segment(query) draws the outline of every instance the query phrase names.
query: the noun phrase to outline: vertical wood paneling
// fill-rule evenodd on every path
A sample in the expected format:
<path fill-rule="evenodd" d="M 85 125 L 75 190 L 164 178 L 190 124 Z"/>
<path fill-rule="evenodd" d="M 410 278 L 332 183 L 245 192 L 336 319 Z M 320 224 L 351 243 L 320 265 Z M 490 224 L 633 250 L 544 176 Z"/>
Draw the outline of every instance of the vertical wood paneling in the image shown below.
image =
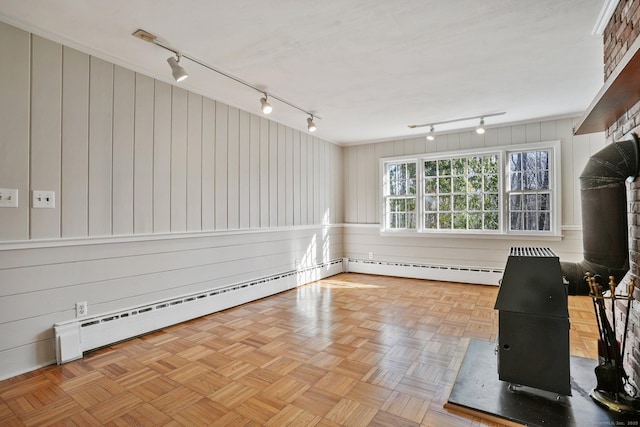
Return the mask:
<path fill-rule="evenodd" d="M 172 96 L 171 86 L 163 82 L 155 81 L 154 114 L 154 143 L 153 166 L 153 233 L 165 233 L 171 231 L 171 118 Z"/>
<path fill-rule="evenodd" d="M 356 183 L 357 187 L 363 190 L 358 192 L 355 196 L 357 200 L 357 223 L 367 223 L 367 190 L 372 191 L 368 184 L 368 170 L 372 168 L 372 165 L 367 162 L 366 153 L 368 145 L 369 144 L 357 146 L 355 159 L 357 172 L 357 179 Z"/>
<path fill-rule="evenodd" d="M 367 191 L 365 204 L 366 216 L 366 223 L 376 223 L 378 220 L 378 195 L 380 190 L 379 185 L 379 176 L 378 159 L 375 158 L 375 145 L 368 144 L 365 152 L 365 156 L 368 166 L 366 169 Z"/>
<path fill-rule="evenodd" d="M 322 168 L 322 164 L 320 161 L 320 144 L 315 137 L 312 136 L 311 139 L 313 146 L 313 157 L 315 160 L 314 164 L 313 179 L 313 220 L 312 224 L 320 224 L 320 180 Z"/>
<path fill-rule="evenodd" d="M 577 189 L 578 182 L 576 172 L 574 171 L 575 161 L 573 151 L 573 145 L 572 123 L 570 119 L 557 121 L 557 134 L 556 138 L 561 140 L 561 153 L 562 205 L 562 223 L 570 225 L 581 223 L 581 219 L 577 218 L 578 222 L 574 222 L 576 215 L 576 207 L 574 204 L 575 193 L 580 193 Z"/>
<path fill-rule="evenodd" d="M 202 140 L 202 230 L 213 230 L 215 223 L 214 196 L 215 184 L 215 101 L 208 98 L 203 98 Z"/>
<path fill-rule="evenodd" d="M 32 40 L 31 124 L 31 189 L 55 191 L 56 195 L 60 196 L 61 130 L 61 93 L 62 71 L 62 47 L 58 44 L 33 35 Z M 55 209 L 31 209 L 31 239 L 50 238 L 60 237 L 60 207 L 58 202 Z M 10 57 L 4 59 L 10 61 Z"/>
<path fill-rule="evenodd" d="M 250 121 L 249 162 L 249 211 L 250 215 L 249 224 L 249 228 L 256 228 L 260 227 L 261 210 L 260 189 L 260 163 L 261 157 L 260 134 L 260 118 L 255 115 L 250 115 Z"/>
<path fill-rule="evenodd" d="M 268 227 L 270 223 L 270 159 L 269 136 L 269 122 L 267 119 L 260 117 L 260 137 L 259 135 L 260 142 L 260 227 Z"/>
<path fill-rule="evenodd" d="M 470 132 L 464 132 L 459 134 L 459 149 L 463 150 L 472 148 L 472 133 Z"/>
<path fill-rule="evenodd" d="M 218 102 L 216 104 L 215 161 L 215 229 L 220 230 L 228 229 L 227 214 L 227 195 L 228 191 L 227 186 L 227 142 L 229 106 Z"/>
<path fill-rule="evenodd" d="M 325 209 L 325 204 L 324 189 L 327 181 L 325 177 L 328 172 L 326 163 L 325 150 L 325 144 L 316 138 L 316 143 L 318 147 L 318 154 L 317 161 L 319 172 L 317 184 L 317 205 L 315 219 L 315 224 L 322 224 L 324 219 Z"/>
<path fill-rule="evenodd" d="M 202 104 L 203 100 L 202 96 L 189 92 L 188 96 L 187 143 L 187 231 L 198 231 L 202 229 Z"/>
<path fill-rule="evenodd" d="M 485 147 L 490 147 L 497 146 L 498 144 L 498 129 L 494 128 L 490 128 L 492 129 L 487 129 L 485 134 L 484 143 Z"/>
<path fill-rule="evenodd" d="M 3 188 L 9 188 L 18 189 L 18 196 L 19 204 L 18 208 L 8 208 L 0 209 L 0 240 L 20 240 L 29 238 L 29 197 L 29 114 L 30 64 L 31 50 L 29 33 L 23 31 L 0 22 L 0 58 L 5 58 L 0 63 L 0 92 L 2 96 L 0 100 L 0 142 L 0 184 Z"/>
<path fill-rule="evenodd" d="M 521 144 L 526 142 L 526 125 L 522 124 L 524 125 L 516 125 L 511 127 L 511 141 L 507 144 Z"/>
<path fill-rule="evenodd" d="M 239 203 L 240 199 L 239 188 L 239 183 L 240 179 L 239 172 L 239 124 L 240 112 L 237 108 L 229 107 L 228 124 L 228 171 L 227 175 L 228 189 L 227 201 L 228 203 L 228 229 L 239 229 Z"/>
<path fill-rule="evenodd" d="M 239 228 L 246 229 L 250 227 L 251 199 L 251 190 L 250 186 L 251 178 L 251 154 L 250 150 L 251 138 L 251 116 L 248 112 L 240 111 L 239 134 Z"/>
<path fill-rule="evenodd" d="M 508 126 L 504 127 L 498 128 L 498 145 L 507 145 L 511 144 L 512 127 Z"/>
<path fill-rule="evenodd" d="M 278 125 L 274 122 L 269 121 L 269 126 L 269 206 L 269 226 L 272 227 L 278 226 Z"/>
<path fill-rule="evenodd" d="M 89 154 L 89 235 L 94 236 L 106 236 L 112 234 L 112 164 L 113 142 L 112 134 L 113 124 L 113 65 L 104 61 L 91 56 L 90 65 Z"/>
<path fill-rule="evenodd" d="M 171 186 L 170 190 L 171 200 L 171 232 L 181 232 L 186 231 L 187 191 L 187 147 L 188 93 L 183 89 L 173 86 L 172 91 L 171 139 Z"/>
<path fill-rule="evenodd" d="M 525 132 L 526 142 L 541 142 L 541 125 L 538 121 L 537 123 L 530 123 L 525 126 Z"/>
<path fill-rule="evenodd" d="M 277 226 L 286 226 L 286 143 L 285 126 L 281 124 L 277 124 L 277 216 Z"/>
<path fill-rule="evenodd" d="M 293 129 L 289 128 L 285 128 L 285 224 L 291 227 L 294 223 L 294 208 L 293 197 L 294 199 L 293 191 L 294 187 L 293 180 L 293 161 L 294 163 L 293 154 Z"/>
<path fill-rule="evenodd" d="M 134 233 L 134 117 L 136 138 L 139 130 L 143 131 L 143 122 L 151 132 L 147 139 L 152 143 L 153 117 L 153 83 L 152 79 L 147 78 L 151 97 L 148 103 L 147 111 L 151 118 L 145 121 L 144 115 L 137 112 L 139 102 L 137 91 L 144 85 L 136 85 L 136 74 L 117 65 L 114 69 L 113 118 L 113 235 L 123 234 L 128 235 Z M 152 194 L 147 197 L 150 203 Z"/>
<path fill-rule="evenodd" d="M 540 141 L 549 141 L 558 139 L 556 131 L 556 121 L 549 121 L 547 122 L 542 122 L 540 128 Z"/>
<path fill-rule="evenodd" d="M 311 135 L 307 134 L 307 224 L 314 224 L 314 202 L 315 198 L 314 193 L 314 183 L 315 171 L 317 168 L 314 155 L 314 151 L 315 143 L 314 139 Z"/>
<path fill-rule="evenodd" d="M 135 80 L 136 84 L 135 91 L 135 132 L 134 155 L 134 178 L 133 182 L 134 190 L 134 212 L 133 231 L 137 234 L 143 234 L 152 233 L 154 229 L 154 202 L 153 198 L 154 194 L 154 109 L 155 87 L 153 79 L 136 73 Z"/>
<path fill-rule="evenodd" d="M 300 153 L 301 149 L 300 131 L 295 130 L 293 133 L 293 225 L 301 225 L 301 155 Z"/>
<path fill-rule="evenodd" d="M 301 193 L 300 198 L 300 225 L 308 225 L 308 201 L 307 203 L 308 194 L 307 190 L 308 168 L 307 156 L 308 151 L 307 134 L 301 131 L 300 136 L 300 179 L 299 184 Z"/>
<path fill-rule="evenodd" d="M 357 200 L 354 200 L 353 192 L 353 188 L 356 188 L 357 184 L 357 177 L 358 165 L 356 162 L 355 164 L 357 147 L 350 147 L 345 148 L 344 157 L 344 184 L 348 197 L 345 197 L 344 215 L 346 223 L 358 223 L 357 212 Z"/>
<path fill-rule="evenodd" d="M 89 56 L 76 50 L 64 47 L 63 52 L 62 115 L 62 137 L 61 194 L 59 199 L 61 212 L 61 231 L 62 237 L 86 237 L 88 233 L 88 126 L 89 102 Z M 23 203 L 29 200 L 23 199 Z"/>

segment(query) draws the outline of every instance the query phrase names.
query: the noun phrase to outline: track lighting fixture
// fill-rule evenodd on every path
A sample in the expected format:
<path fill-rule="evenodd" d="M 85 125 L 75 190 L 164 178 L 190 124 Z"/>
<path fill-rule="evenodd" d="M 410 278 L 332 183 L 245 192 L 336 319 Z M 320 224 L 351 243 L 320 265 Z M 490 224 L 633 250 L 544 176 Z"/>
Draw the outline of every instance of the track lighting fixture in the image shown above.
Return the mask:
<path fill-rule="evenodd" d="M 432 141 L 435 139 L 435 135 L 434 126 L 431 126 L 430 131 L 427 133 L 426 138 L 427 140 Z"/>
<path fill-rule="evenodd" d="M 314 132 L 318 129 L 313 121 L 314 116 L 312 115 L 308 118 L 307 119 L 307 127 L 310 133 L 311 132 Z"/>
<path fill-rule="evenodd" d="M 271 113 L 273 109 L 271 105 L 267 100 L 267 95 L 265 92 L 265 96 L 260 100 L 261 104 L 261 109 L 263 113 L 267 115 Z"/>
<path fill-rule="evenodd" d="M 271 93 L 267 94 L 264 89 L 256 86 L 230 74 L 214 67 L 196 58 L 181 52 L 161 42 L 156 36 L 142 29 L 138 29 L 132 35 L 142 40 L 153 44 L 171 52 L 176 56 L 166 59 L 171 67 L 172 73 L 174 78 L 178 83 L 190 76 L 180 64 L 180 59 L 185 58 L 201 66 L 243 85 L 263 94 L 264 96 L 261 100 L 261 111 L 265 114 L 270 114 L 273 109 L 267 99 L 272 98 L 308 115 L 307 122 L 307 128 L 309 132 L 314 132 L 317 128 L 313 120 L 322 118 L 313 113 Z"/>
<path fill-rule="evenodd" d="M 498 113 L 493 113 L 480 115 L 478 116 L 466 117 L 449 120 L 424 124 L 410 125 L 407 127 L 411 128 L 430 127 L 430 131 L 427 135 L 427 140 L 433 140 L 434 136 L 434 126 L 437 125 L 453 123 L 478 119 L 480 119 L 480 123 L 476 129 L 477 134 L 483 134 L 485 131 L 485 125 L 484 118 L 502 115 L 507 114 L 504 112 L 500 112 Z"/>
<path fill-rule="evenodd" d="M 176 53 L 176 58 L 170 56 L 167 60 L 172 70 L 172 74 L 176 82 L 180 82 L 186 79 L 189 75 L 183 67 L 179 64 L 181 56 L 179 53 Z"/>

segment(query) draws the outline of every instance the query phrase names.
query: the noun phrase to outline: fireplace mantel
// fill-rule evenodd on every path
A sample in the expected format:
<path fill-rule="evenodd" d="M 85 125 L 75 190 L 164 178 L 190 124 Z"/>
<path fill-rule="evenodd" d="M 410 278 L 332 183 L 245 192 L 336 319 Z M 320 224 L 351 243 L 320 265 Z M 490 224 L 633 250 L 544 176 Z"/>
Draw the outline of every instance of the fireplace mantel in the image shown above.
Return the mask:
<path fill-rule="evenodd" d="M 640 101 L 640 37 L 638 37 L 611 74 L 583 116 L 574 128 L 574 134 L 579 135 L 604 131 L 612 125 L 619 119 L 632 107 Z"/>

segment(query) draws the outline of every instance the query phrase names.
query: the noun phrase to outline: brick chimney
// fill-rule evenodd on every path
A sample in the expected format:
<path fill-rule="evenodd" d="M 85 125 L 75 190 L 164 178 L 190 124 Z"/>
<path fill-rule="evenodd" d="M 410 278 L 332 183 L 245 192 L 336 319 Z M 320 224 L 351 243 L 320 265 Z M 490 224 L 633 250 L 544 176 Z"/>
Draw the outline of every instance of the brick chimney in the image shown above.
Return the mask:
<path fill-rule="evenodd" d="M 640 0 L 621 0 L 604 31 L 603 37 L 604 47 L 604 70 L 605 82 L 610 78 L 640 34 Z M 628 198 L 628 213 L 630 260 L 630 266 L 631 274 L 636 277 L 636 287 L 640 285 L 640 231 L 640 177 L 629 185 Z M 629 314 L 629 325 L 624 366 L 627 373 L 634 384 L 640 389 L 640 301 L 635 300 Z M 630 133 L 634 132 L 640 135 L 640 99 L 632 106 L 604 131 L 608 143 L 621 140 L 628 139 Z M 623 325 L 626 317 L 627 302 L 619 300 L 616 305 L 617 325 Z M 627 285 L 624 281 L 619 286 L 618 293 L 625 294 Z M 640 291 L 636 288 L 635 295 L 637 300 L 640 296 Z M 621 332 L 622 328 L 618 328 L 620 340 Z M 636 85 L 640 86 L 640 77 Z"/>

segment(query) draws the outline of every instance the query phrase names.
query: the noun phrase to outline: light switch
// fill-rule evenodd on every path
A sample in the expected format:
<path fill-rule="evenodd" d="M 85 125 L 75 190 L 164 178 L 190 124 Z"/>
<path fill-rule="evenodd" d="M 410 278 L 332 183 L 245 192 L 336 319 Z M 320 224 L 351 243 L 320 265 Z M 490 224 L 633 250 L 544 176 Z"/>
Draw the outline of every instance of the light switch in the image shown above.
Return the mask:
<path fill-rule="evenodd" d="M 6 189 L 0 188 L 0 207 L 17 208 L 18 206 L 18 189 Z"/>
<path fill-rule="evenodd" d="M 55 208 L 55 191 L 49 191 L 33 190 L 33 194 L 32 207 L 35 208 Z"/>

